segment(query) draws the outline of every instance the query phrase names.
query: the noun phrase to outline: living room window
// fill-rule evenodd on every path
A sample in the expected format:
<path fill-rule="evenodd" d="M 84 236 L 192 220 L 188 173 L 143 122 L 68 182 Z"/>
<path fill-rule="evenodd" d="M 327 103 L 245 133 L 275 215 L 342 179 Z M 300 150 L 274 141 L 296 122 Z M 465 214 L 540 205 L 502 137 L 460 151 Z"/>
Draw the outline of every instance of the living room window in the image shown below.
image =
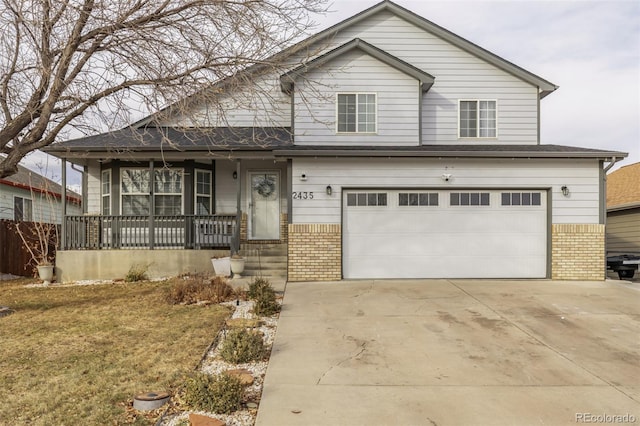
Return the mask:
<path fill-rule="evenodd" d="M 195 173 L 196 178 L 195 187 L 195 213 L 198 215 L 207 215 L 211 214 L 211 197 L 212 175 L 211 171 L 201 170 L 196 170 Z"/>
<path fill-rule="evenodd" d="M 122 169 L 121 178 L 121 202 L 123 215 L 150 215 L 151 186 L 150 171 L 146 169 Z M 162 169 L 154 171 L 153 192 L 155 208 L 154 215 L 178 215 L 182 214 L 183 171 L 179 169 Z"/>
<path fill-rule="evenodd" d="M 493 138 L 497 137 L 497 101 L 493 100 L 460 100 L 459 105 L 459 138 Z"/>
<path fill-rule="evenodd" d="M 102 199 L 102 214 L 107 216 L 111 214 L 111 169 L 107 170 L 103 170 L 101 174 Z"/>
<path fill-rule="evenodd" d="M 377 131 L 376 126 L 376 94 L 370 93 L 343 93 L 337 95 L 337 133 L 374 133 Z"/>

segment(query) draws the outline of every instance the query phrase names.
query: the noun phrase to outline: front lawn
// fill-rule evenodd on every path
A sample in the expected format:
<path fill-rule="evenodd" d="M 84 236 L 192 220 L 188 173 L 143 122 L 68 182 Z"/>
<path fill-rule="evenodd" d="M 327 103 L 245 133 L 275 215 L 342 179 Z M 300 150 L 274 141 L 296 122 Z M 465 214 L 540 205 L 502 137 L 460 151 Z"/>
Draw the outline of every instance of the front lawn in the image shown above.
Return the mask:
<path fill-rule="evenodd" d="M 202 306 L 170 305 L 164 300 L 169 284 L 165 282 L 121 283 L 80 286 L 26 288 L 23 281 L 0 282 L 0 305 L 10 306 L 16 312 L 0 319 L 0 423 L 15 425 L 102 425 L 131 423 L 147 424 L 151 421 L 133 414 L 127 408 L 136 394 L 151 391 L 171 391 L 182 383 L 186 374 L 196 366 L 204 352 L 212 342 L 230 311 L 218 305 Z"/>

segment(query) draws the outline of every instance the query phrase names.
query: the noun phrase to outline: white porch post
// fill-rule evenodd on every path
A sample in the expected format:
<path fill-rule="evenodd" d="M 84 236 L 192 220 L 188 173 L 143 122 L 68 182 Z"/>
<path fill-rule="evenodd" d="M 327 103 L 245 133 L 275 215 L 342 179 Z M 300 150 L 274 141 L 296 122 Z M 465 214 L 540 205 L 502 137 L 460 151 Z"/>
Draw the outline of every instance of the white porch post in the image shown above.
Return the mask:
<path fill-rule="evenodd" d="M 236 163 L 236 172 L 237 176 L 236 183 L 237 203 L 236 220 L 236 225 L 233 239 L 231 249 L 232 254 L 237 253 L 240 248 L 240 231 L 242 214 L 241 211 L 241 199 L 242 185 L 241 164 L 241 160 L 237 158 Z"/>
<path fill-rule="evenodd" d="M 66 249 L 66 227 L 67 205 L 67 175 L 66 170 L 67 164 L 65 159 L 61 159 L 61 166 L 62 167 L 61 174 L 61 187 L 62 185 L 61 194 L 61 236 L 58 249 Z"/>

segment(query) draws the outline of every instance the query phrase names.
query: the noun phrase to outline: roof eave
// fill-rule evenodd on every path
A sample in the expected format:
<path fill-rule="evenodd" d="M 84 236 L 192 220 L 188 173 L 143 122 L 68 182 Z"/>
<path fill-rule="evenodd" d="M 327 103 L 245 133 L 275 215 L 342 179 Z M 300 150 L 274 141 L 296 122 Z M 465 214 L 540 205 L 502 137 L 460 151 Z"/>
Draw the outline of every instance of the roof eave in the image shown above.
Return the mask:
<path fill-rule="evenodd" d="M 608 160 L 614 157 L 619 158 L 626 157 L 627 153 L 617 152 L 566 152 L 504 151 L 458 151 L 454 150 L 448 151 L 404 150 L 371 149 L 357 150 L 333 149 L 307 150 L 275 149 L 274 154 L 278 157 L 436 157 L 493 158 L 538 158 L 549 159 L 553 158 L 564 159 L 591 159 Z"/>

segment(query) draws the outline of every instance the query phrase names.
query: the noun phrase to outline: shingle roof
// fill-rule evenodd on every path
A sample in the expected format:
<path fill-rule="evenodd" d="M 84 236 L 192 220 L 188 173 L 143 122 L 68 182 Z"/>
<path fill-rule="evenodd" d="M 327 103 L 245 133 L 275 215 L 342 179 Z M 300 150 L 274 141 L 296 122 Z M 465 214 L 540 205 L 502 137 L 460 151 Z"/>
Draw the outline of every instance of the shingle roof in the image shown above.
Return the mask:
<path fill-rule="evenodd" d="M 625 166 L 611 173 L 607 177 L 607 208 L 617 210 L 626 207 L 630 208 L 640 206 L 640 162 Z"/>
<path fill-rule="evenodd" d="M 236 150 L 268 150 L 278 147 L 288 146 L 292 144 L 292 137 L 290 128 L 278 127 L 249 127 L 187 128 L 151 127 L 138 129 L 128 127 L 120 130 L 57 143 L 44 149 L 45 152 L 59 154 L 69 151 L 148 151 L 173 150 L 177 151 Z"/>
<path fill-rule="evenodd" d="M 27 190 L 32 189 L 37 192 L 41 192 L 46 191 L 57 196 L 61 196 L 62 192 L 62 186 L 59 184 L 37 173 L 28 169 L 24 166 L 18 165 L 18 172 L 15 174 L 0 180 L 0 184 L 16 187 Z M 81 195 L 67 189 L 67 199 L 78 202 L 81 200 Z"/>

